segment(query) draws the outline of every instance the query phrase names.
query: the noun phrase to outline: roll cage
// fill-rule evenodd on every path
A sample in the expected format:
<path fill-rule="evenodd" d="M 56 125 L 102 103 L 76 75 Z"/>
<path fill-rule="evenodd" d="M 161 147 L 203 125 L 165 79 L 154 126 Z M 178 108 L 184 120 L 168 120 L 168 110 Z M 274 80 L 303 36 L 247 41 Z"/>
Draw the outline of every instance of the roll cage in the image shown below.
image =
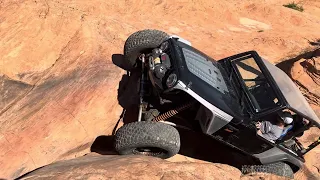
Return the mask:
<path fill-rule="evenodd" d="M 281 95 L 280 91 L 277 85 L 272 81 L 272 77 L 264 65 L 259 55 L 254 51 L 249 51 L 229 57 L 223 59 L 219 61 L 223 66 L 226 70 L 229 75 L 229 79 L 232 83 L 234 89 L 237 93 L 240 99 L 240 103 L 244 103 L 244 114 L 248 114 L 251 120 L 262 118 L 261 117 L 278 111 L 286 107 L 285 99 Z M 273 97 L 273 100 L 269 99 L 269 103 L 268 104 L 264 103 L 261 99 L 257 100 L 257 95 L 252 91 L 260 86 L 262 90 L 263 88 L 268 90 L 267 94 L 269 98 Z M 250 83 L 254 85 L 250 87 Z M 271 101 L 275 103 L 270 103 Z"/>

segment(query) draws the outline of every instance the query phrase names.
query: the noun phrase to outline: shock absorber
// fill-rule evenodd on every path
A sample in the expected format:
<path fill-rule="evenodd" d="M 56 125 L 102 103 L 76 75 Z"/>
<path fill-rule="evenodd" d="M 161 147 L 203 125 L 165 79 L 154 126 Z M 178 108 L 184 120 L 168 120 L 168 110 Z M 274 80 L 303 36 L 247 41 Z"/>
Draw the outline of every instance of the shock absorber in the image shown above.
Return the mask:
<path fill-rule="evenodd" d="M 191 107 L 195 102 L 191 102 L 187 103 L 174 109 L 168 111 L 156 117 L 151 121 L 153 121 L 157 122 L 164 121 L 172 117 L 180 112 L 181 112 Z"/>
<path fill-rule="evenodd" d="M 145 64 L 145 54 L 141 54 L 139 58 L 141 60 L 142 64 L 141 76 L 140 85 L 139 96 L 140 94 L 139 108 L 138 121 L 141 121 L 142 116 L 142 112 L 144 100 L 143 99 L 146 92 L 145 93 L 146 89 L 146 81 Z"/>

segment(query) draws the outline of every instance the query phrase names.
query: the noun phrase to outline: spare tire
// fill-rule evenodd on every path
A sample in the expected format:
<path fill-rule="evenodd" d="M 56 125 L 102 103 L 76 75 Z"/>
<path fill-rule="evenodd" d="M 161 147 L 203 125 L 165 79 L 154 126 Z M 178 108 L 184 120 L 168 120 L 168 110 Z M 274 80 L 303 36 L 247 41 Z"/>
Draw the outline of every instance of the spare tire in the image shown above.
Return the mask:
<path fill-rule="evenodd" d="M 124 58 L 127 64 L 127 69 L 132 69 L 136 67 L 136 61 L 138 57 L 141 53 L 147 52 L 147 51 L 160 46 L 162 42 L 163 42 L 169 38 L 169 35 L 166 33 L 158 30 L 154 30 L 146 29 L 148 30 L 144 30 L 138 31 L 130 35 L 126 41 L 124 47 Z"/>
<path fill-rule="evenodd" d="M 140 122 L 135 122 L 123 125 L 116 133 L 115 136 L 115 148 L 118 153 L 124 155 L 135 154 L 151 156 L 157 157 L 165 159 L 173 156 L 179 152 L 180 146 L 180 137 L 178 131 L 173 127 L 163 123 L 159 122 L 142 121 Z"/>

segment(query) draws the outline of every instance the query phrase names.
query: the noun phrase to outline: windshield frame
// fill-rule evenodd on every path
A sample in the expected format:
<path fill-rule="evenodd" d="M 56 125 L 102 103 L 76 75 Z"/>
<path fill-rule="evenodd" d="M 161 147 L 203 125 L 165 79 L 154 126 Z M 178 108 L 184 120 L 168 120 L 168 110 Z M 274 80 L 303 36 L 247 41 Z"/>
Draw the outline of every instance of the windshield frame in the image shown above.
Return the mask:
<path fill-rule="evenodd" d="M 246 98 L 249 103 L 250 110 L 253 115 L 257 118 L 265 115 L 282 109 L 286 107 L 286 102 L 278 87 L 276 85 L 271 76 L 271 75 L 265 66 L 260 56 L 254 51 L 249 51 L 247 52 L 246 52 L 229 57 L 228 60 L 229 60 L 233 70 L 241 86 L 242 92 L 243 90 L 246 97 Z M 261 109 L 260 111 L 256 111 L 256 107 L 251 98 L 249 94 L 250 93 L 240 72 L 235 63 L 249 58 L 253 58 L 260 70 L 264 77 L 266 82 L 270 85 L 270 87 L 273 91 L 273 92 L 278 99 L 278 105 L 276 106 L 265 109 Z"/>

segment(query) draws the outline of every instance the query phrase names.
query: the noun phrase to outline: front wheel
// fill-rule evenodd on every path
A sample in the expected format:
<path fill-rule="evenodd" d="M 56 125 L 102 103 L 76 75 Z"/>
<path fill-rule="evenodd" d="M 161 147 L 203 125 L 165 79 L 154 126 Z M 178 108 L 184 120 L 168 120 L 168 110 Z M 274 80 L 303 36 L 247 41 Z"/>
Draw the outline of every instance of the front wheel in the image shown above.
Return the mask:
<path fill-rule="evenodd" d="M 118 153 L 123 155 L 136 154 L 150 156 L 158 157 L 163 159 L 171 157 L 178 153 L 180 148 L 180 137 L 178 131 L 173 127 L 163 123 L 159 122 L 142 121 L 140 122 L 135 122 L 123 125 L 116 133 L 115 138 L 115 148 Z"/>
<path fill-rule="evenodd" d="M 130 35 L 126 41 L 124 47 L 124 58 L 125 60 L 128 65 L 127 66 L 128 70 L 130 70 L 136 67 L 136 61 L 139 55 L 144 52 L 158 47 L 160 46 L 162 42 L 163 42 L 169 38 L 169 36 L 167 33 L 157 30 L 145 29 L 147 30 L 144 30 L 138 31 Z"/>

